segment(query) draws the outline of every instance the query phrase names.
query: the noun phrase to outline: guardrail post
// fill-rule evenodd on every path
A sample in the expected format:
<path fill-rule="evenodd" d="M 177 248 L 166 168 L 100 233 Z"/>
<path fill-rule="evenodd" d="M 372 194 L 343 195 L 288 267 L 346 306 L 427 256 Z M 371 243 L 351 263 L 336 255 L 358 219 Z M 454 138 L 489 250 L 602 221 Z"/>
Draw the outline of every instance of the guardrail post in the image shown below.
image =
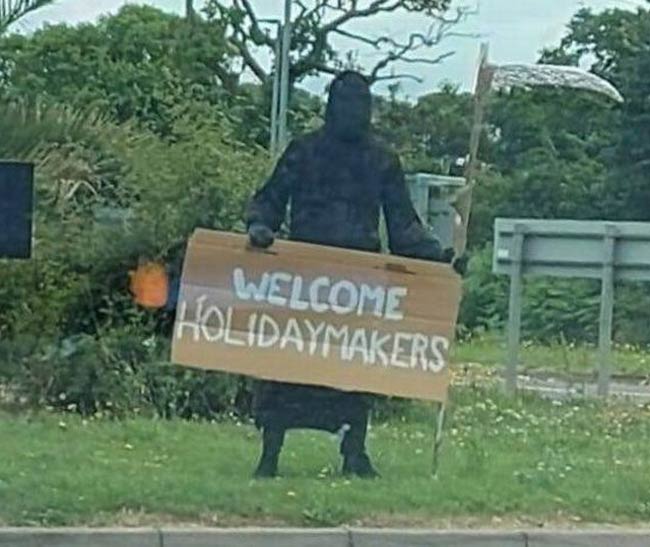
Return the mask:
<path fill-rule="evenodd" d="M 601 303 L 599 327 L 599 361 L 598 384 L 598 395 L 606 398 L 609 394 L 612 365 L 611 360 L 613 321 L 614 298 L 614 272 L 617 231 L 616 227 L 608 224 L 605 228 L 602 278 L 601 283 Z"/>
<path fill-rule="evenodd" d="M 517 388 L 517 375 L 521 330 L 522 297 L 523 279 L 523 256 L 526 228 L 525 224 L 517 223 L 514 227 L 514 234 L 512 248 L 512 256 L 510 278 L 509 314 L 508 325 L 508 355 L 506 375 L 506 392 L 510 395 L 515 395 Z"/>

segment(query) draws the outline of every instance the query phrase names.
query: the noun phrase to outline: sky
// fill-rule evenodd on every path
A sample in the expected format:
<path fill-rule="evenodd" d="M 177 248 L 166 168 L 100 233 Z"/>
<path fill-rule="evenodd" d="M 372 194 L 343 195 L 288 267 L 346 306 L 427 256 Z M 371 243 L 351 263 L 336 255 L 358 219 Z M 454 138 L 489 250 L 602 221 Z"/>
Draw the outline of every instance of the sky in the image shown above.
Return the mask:
<path fill-rule="evenodd" d="M 650 6 L 650 0 L 457 0 L 458 5 L 476 7 L 476 13 L 454 29 L 467 36 L 448 38 L 436 49 L 431 52 L 431 56 L 454 51 L 453 56 L 438 65 L 407 65 L 398 68 L 400 73 L 405 70 L 423 79 L 421 83 L 408 80 L 402 81 L 402 91 L 405 97 L 412 98 L 433 91 L 446 81 L 458 84 L 465 90 L 472 87 L 481 42 L 490 42 L 490 60 L 496 63 L 534 62 L 543 48 L 557 44 L 566 32 L 566 26 L 575 12 L 583 6 L 598 10 L 610 8 L 634 9 L 639 6 Z M 26 18 L 18 30 L 29 32 L 46 23 L 66 22 L 71 24 L 94 19 L 105 13 L 114 12 L 127 3 L 145 3 L 157 6 L 165 10 L 181 12 L 186 0 L 58 0 L 58 2 Z M 410 14 L 392 14 L 373 18 L 348 28 L 369 36 L 388 35 L 395 38 L 406 37 L 412 32 L 426 30 L 427 24 L 423 17 Z M 283 0 L 251 0 L 262 17 L 281 18 L 283 11 Z M 359 49 L 360 60 L 371 67 L 376 55 L 369 47 L 360 47 L 345 40 L 338 40 L 334 45 L 342 50 L 353 48 Z M 308 89 L 317 93 L 323 93 L 326 80 L 313 79 L 304 83 Z M 379 84 L 378 92 L 385 92 L 387 84 Z M 269 63 L 268 57 L 262 56 L 265 62 Z M 203 2 L 196 0 L 198 7 Z"/>

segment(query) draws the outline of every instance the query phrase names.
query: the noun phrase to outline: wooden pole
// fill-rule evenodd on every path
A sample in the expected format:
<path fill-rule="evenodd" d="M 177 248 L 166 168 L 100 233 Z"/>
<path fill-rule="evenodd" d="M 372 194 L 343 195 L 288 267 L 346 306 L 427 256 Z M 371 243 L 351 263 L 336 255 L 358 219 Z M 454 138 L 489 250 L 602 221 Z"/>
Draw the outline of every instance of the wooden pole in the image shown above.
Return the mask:
<path fill-rule="evenodd" d="M 465 252 L 467 242 L 467 234 L 469 223 L 473 189 L 479 169 L 479 162 L 478 158 L 487 102 L 492 81 L 493 71 L 488 62 L 489 50 L 488 44 L 484 43 L 481 48 L 474 92 L 474 115 L 471 130 L 468 161 L 465 172 L 465 176 L 467 184 L 458 194 L 455 201 L 455 207 L 461 218 L 462 228 L 455 238 L 455 250 L 458 257 Z"/>
<path fill-rule="evenodd" d="M 439 462 L 441 446 L 442 446 L 443 436 L 446 414 L 446 403 L 439 403 L 438 410 L 435 421 L 434 445 L 433 454 L 433 460 L 432 475 L 436 476 L 439 469 Z"/>

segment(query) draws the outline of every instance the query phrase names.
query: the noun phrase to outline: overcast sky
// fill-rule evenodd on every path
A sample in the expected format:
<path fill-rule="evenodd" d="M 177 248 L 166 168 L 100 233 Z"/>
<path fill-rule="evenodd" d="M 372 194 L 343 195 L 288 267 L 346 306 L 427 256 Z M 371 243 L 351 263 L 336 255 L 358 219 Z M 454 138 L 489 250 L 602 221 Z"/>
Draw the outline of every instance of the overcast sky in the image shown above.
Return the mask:
<path fill-rule="evenodd" d="M 458 30 L 476 37 L 452 38 L 445 41 L 435 53 L 455 51 L 455 55 L 438 66 L 418 66 L 408 65 L 407 69 L 424 79 L 422 84 L 406 80 L 403 84 L 404 91 L 410 98 L 433 90 L 446 80 L 460 84 L 464 88 L 471 87 L 475 70 L 480 42 L 486 41 L 490 42 L 491 59 L 496 62 L 534 62 L 543 47 L 556 44 L 566 31 L 566 26 L 572 15 L 581 7 L 586 6 L 598 10 L 611 7 L 634 9 L 638 6 L 650 6 L 649 0 L 461 0 L 463 5 L 479 5 L 478 13 L 470 17 Z M 45 22 L 66 22 L 73 23 L 94 19 L 104 13 L 113 12 L 126 3 L 134 3 L 135 0 L 60 0 L 54 5 L 44 9 L 28 18 L 22 24 L 22 31 L 29 31 L 37 28 Z M 420 16 L 394 15 L 376 18 L 352 28 L 373 36 L 386 33 L 396 38 L 406 36 L 409 32 L 426 29 L 426 21 Z M 281 17 L 283 0 L 251 0 L 264 17 Z M 186 0 L 149 0 L 136 3 L 148 3 L 166 10 L 181 11 Z M 307 83 L 307 87 L 316 92 L 322 91 L 324 82 L 316 80 Z M 368 64 L 372 62 L 372 54 L 367 48 L 359 52 Z M 337 46 L 344 48 L 350 44 L 341 42 Z M 202 0 L 196 0 L 199 6 Z"/>

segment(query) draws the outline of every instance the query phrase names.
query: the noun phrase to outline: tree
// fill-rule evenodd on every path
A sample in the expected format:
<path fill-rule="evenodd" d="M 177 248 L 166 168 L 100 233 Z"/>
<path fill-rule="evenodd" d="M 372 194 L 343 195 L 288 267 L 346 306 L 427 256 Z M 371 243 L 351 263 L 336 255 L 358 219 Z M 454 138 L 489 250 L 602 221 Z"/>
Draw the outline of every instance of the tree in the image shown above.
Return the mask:
<path fill-rule="evenodd" d="M 370 48 L 381 57 L 367 72 L 371 81 L 401 78 L 418 78 L 410 74 L 392 72 L 396 64 L 438 64 L 454 53 L 448 52 L 431 54 L 431 50 L 440 45 L 446 37 L 459 34 L 453 28 L 468 15 L 469 11 L 463 7 L 448 15 L 450 0 L 294 0 L 299 12 L 292 22 L 293 31 L 291 52 L 292 62 L 290 79 L 293 84 L 308 76 L 322 73 L 335 74 L 347 65 L 359 68 L 353 50 L 343 55 L 335 50 L 331 42 L 332 36 L 344 37 Z M 276 41 L 265 28 L 250 0 L 233 0 L 228 4 L 220 0 L 209 0 L 205 10 L 209 21 L 219 21 L 226 31 L 226 38 L 233 51 L 240 55 L 240 63 L 233 69 L 238 76 L 248 69 L 262 84 L 270 84 L 272 73 L 263 67 L 255 53 L 259 48 L 267 50 L 272 56 L 276 48 Z M 414 32 L 400 40 L 388 36 L 372 37 L 357 33 L 349 28 L 350 24 L 363 19 L 400 12 L 419 13 L 429 25 L 423 32 Z"/>
<path fill-rule="evenodd" d="M 56 0 L 0 0 L 0 36 L 13 24 L 29 13 L 54 2 Z"/>
<path fill-rule="evenodd" d="M 477 187 L 469 233 L 471 248 L 476 249 L 491 241 L 494 218 L 499 216 L 510 217 L 597 219 L 627 219 L 625 208 L 618 204 L 610 166 L 620 133 L 620 109 L 591 94 L 567 90 L 519 90 L 494 96 L 490 105 L 489 123 L 482 141 L 482 159 L 488 164 Z M 395 97 L 381 103 L 377 122 L 380 132 L 399 151 L 408 170 L 446 173 L 450 161 L 467 153 L 472 109 L 472 97 L 449 86 L 445 86 L 439 91 L 420 98 L 415 105 L 400 101 Z"/>
<path fill-rule="evenodd" d="M 236 128 L 237 139 L 250 144 L 266 145 L 269 140 L 270 91 L 259 84 L 239 83 L 239 78 L 229 67 L 237 62 L 236 53 L 230 51 L 219 22 L 205 20 L 197 15 L 190 25 L 183 16 L 164 12 L 149 6 L 127 5 L 115 14 L 105 16 L 96 22 L 77 25 L 50 25 L 26 36 L 17 34 L 0 37 L 0 100 L 5 102 L 17 99 L 61 103 L 84 110 L 91 107 L 108 115 L 115 121 L 122 123 L 133 119 L 160 135 L 170 137 L 176 117 L 185 112 L 200 112 L 211 119 L 229 117 Z M 292 99 L 290 118 L 293 127 L 299 130 L 309 125 L 320 109 L 320 101 L 297 90 Z"/>
<path fill-rule="evenodd" d="M 59 25 L 48 26 L 28 36 L 10 35 L 0 39 L 0 93 L 23 99 L 47 99 L 86 109 L 89 105 L 109 114 L 119 123 L 134 118 L 161 135 L 170 131 L 174 111 L 198 100 L 217 105 L 230 93 L 237 91 L 237 82 L 230 79 L 226 68 L 231 61 L 223 35 L 217 24 L 198 20 L 190 27 L 184 18 L 146 6 L 128 5 L 116 14 L 104 17 L 97 23 L 85 23 L 77 26 Z M 216 115 L 224 109 L 214 109 Z"/>
<path fill-rule="evenodd" d="M 616 124 L 609 127 L 616 136 L 614 150 L 608 162 L 611 173 L 611 185 L 616 194 L 614 206 L 620 218 L 642 220 L 650 220 L 650 100 L 650 41 L 650 9 L 640 7 L 635 11 L 612 9 L 597 13 L 584 9 L 576 13 L 569 26 L 569 32 L 558 47 L 546 52 L 544 58 L 553 62 L 589 63 L 593 71 L 614 82 L 621 90 L 626 100 L 622 107 Z"/>
<path fill-rule="evenodd" d="M 471 94 L 461 93 L 456 86 L 445 84 L 439 90 L 421 97 L 413 104 L 400 100 L 396 93 L 392 93 L 389 99 L 379 99 L 377 107 L 376 126 L 380 135 L 398 151 L 407 169 L 411 171 L 420 171 L 447 174 L 451 163 L 457 158 L 466 156 L 469 139 L 473 105 Z"/>

